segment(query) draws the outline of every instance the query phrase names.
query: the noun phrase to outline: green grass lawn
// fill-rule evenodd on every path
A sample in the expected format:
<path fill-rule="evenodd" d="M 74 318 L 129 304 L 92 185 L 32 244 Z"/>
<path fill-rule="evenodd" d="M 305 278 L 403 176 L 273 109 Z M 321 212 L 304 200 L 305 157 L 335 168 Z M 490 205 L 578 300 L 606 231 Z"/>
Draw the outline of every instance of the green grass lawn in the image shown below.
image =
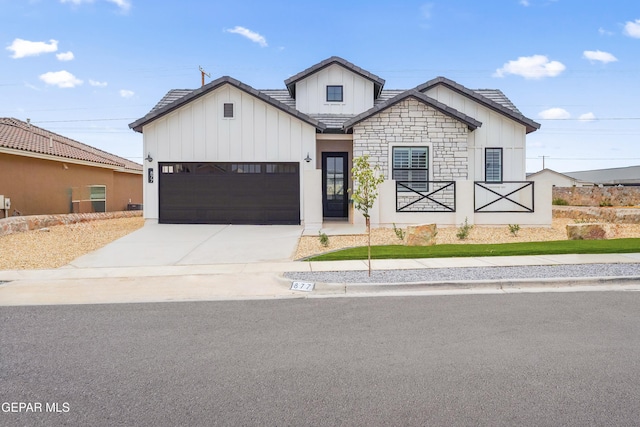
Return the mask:
<path fill-rule="evenodd" d="M 447 244 L 424 247 L 418 246 L 403 246 L 399 245 L 379 246 L 371 246 L 371 259 L 441 258 L 450 257 L 514 256 L 523 255 L 574 254 L 636 253 L 640 253 L 640 238 L 627 238 L 625 239 L 597 240 L 575 240 L 540 242 L 510 243 L 500 244 Z M 354 260 L 367 259 L 367 246 L 341 250 L 308 258 L 313 261 Z"/>

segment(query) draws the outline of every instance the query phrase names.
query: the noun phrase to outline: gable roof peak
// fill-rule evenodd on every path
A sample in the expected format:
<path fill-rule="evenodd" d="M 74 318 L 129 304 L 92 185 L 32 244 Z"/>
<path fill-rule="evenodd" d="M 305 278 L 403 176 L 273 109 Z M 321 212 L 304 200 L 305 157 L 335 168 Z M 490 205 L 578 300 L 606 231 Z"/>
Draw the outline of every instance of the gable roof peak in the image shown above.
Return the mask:
<path fill-rule="evenodd" d="M 345 131 L 350 129 L 355 125 L 382 111 L 387 109 L 409 98 L 413 98 L 422 103 L 439 111 L 444 114 L 461 122 L 467 125 L 468 129 L 472 131 L 481 126 L 483 123 L 475 119 L 424 94 L 416 89 L 410 89 L 401 93 L 347 121 L 342 125 Z"/>
<path fill-rule="evenodd" d="M 143 126 L 206 94 L 226 84 L 228 84 L 253 96 L 272 106 L 301 120 L 313 126 L 319 131 L 323 131 L 326 127 L 324 124 L 278 100 L 230 76 L 222 76 L 197 89 L 194 90 L 158 108 L 155 108 L 143 117 L 129 124 L 129 127 L 135 131 L 142 133 Z"/>
<path fill-rule="evenodd" d="M 533 132 L 540 128 L 540 124 L 526 117 L 519 111 L 515 107 L 507 97 L 499 90 L 490 90 L 486 89 L 478 90 L 472 90 L 452 80 L 442 76 L 439 76 L 416 87 L 415 89 L 424 93 L 436 86 L 443 85 L 456 92 L 483 105 L 488 108 L 493 110 L 516 121 L 525 126 L 527 134 Z M 509 108 L 502 103 L 490 98 L 488 92 L 494 92 L 494 95 L 499 94 L 501 98 L 514 108 Z"/>
<path fill-rule="evenodd" d="M 361 76 L 368 80 L 372 81 L 374 85 L 374 98 L 378 97 L 385 83 L 385 80 L 374 74 L 369 72 L 346 60 L 338 56 L 332 56 L 308 68 L 285 80 L 284 82 L 292 98 L 295 98 L 295 83 L 332 65 L 337 64 L 350 71 Z"/>

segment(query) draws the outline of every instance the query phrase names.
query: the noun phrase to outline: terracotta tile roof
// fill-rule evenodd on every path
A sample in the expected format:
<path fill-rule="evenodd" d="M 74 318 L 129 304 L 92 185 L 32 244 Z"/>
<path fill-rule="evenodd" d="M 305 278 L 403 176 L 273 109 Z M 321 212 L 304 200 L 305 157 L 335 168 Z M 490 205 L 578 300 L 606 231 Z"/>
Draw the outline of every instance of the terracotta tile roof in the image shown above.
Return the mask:
<path fill-rule="evenodd" d="M 57 134 L 25 122 L 12 118 L 0 118 L 0 147 L 53 156 L 63 159 L 78 160 L 133 171 L 142 171 L 142 165 Z"/>

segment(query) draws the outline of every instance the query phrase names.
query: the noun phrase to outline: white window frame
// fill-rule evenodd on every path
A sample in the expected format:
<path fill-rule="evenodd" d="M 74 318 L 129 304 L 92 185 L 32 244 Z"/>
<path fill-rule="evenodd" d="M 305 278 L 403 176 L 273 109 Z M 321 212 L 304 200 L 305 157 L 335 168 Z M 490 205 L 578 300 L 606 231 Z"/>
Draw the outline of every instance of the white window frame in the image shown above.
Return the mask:
<path fill-rule="evenodd" d="M 408 142 L 403 142 L 401 143 L 393 143 L 389 145 L 388 160 L 388 168 L 387 175 L 389 179 L 393 179 L 393 156 L 394 148 L 399 147 L 412 147 L 427 148 L 427 181 L 433 181 L 433 152 L 432 143 Z"/>

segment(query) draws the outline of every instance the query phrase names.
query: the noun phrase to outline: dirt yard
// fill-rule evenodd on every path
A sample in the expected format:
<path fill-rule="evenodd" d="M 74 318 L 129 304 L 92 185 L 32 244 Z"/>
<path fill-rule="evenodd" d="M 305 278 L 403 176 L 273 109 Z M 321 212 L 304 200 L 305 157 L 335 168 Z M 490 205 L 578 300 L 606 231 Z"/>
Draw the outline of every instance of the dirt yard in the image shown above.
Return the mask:
<path fill-rule="evenodd" d="M 41 269 L 48 269 L 57 268 L 67 264 L 76 258 L 100 248 L 113 241 L 130 233 L 143 226 L 144 222 L 143 217 L 134 217 L 84 222 L 67 225 L 54 226 L 50 228 L 0 236 L 0 270 Z"/>

